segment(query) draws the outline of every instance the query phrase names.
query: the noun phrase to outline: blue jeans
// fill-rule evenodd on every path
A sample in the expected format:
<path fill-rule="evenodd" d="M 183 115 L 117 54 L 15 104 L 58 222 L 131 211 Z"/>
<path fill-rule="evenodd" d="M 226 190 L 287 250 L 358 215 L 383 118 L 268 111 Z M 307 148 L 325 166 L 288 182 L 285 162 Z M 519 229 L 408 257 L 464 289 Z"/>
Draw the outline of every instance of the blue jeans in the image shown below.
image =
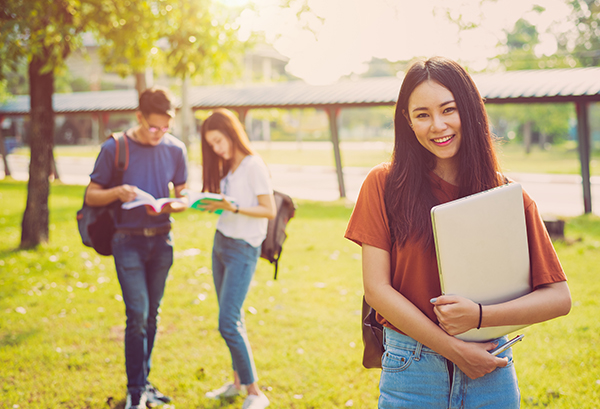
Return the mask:
<path fill-rule="evenodd" d="M 149 237 L 116 233 L 113 238 L 112 243 L 113 255 L 126 309 L 125 350 L 126 371 L 128 382 L 128 390 L 133 393 L 145 387 L 151 366 L 151 355 L 154 344 L 157 328 L 157 317 L 169 270 L 173 262 L 173 250 L 171 234 L 165 234 Z"/>
<path fill-rule="evenodd" d="M 437 353 L 409 337 L 385 327 L 384 334 L 385 351 L 382 360 L 382 369 L 380 385 L 379 409 L 395 408 L 464 409 L 484 408 L 511 409 L 520 407 L 520 394 L 513 362 L 511 349 L 501 353 L 499 357 L 508 357 L 510 363 L 504 368 L 497 368 L 491 373 L 474 380 L 470 379 L 456 366 Z M 496 340 L 500 342 L 506 341 L 507 337 L 503 337 Z M 452 368 L 453 376 L 450 380 L 450 368 Z"/>
<path fill-rule="evenodd" d="M 247 337 L 242 308 L 252 280 L 260 253 L 261 247 L 253 247 L 243 240 L 230 238 L 217 231 L 215 235 L 212 257 L 212 266 L 214 282 L 219 304 L 219 330 L 229 349 L 232 360 L 233 370 L 237 372 L 243 385 L 248 385 L 257 381 L 257 375 L 251 348 Z"/>

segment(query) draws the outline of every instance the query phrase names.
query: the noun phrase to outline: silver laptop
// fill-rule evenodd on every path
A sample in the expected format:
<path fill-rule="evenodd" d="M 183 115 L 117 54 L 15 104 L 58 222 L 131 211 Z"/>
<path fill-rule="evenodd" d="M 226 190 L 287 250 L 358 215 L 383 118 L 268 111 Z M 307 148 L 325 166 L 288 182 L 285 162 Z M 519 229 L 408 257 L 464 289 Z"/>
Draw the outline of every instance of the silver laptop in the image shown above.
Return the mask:
<path fill-rule="evenodd" d="M 530 265 L 524 211 L 522 188 L 519 183 L 511 183 L 496 188 L 433 207 L 431 213 L 441 287 L 443 294 L 463 296 L 483 305 L 500 303 L 514 299 L 531 292 L 530 277 Z M 466 341 L 487 341 L 518 330 L 527 325 L 515 326 L 489 327 L 478 329 L 472 329 L 456 337 Z"/>

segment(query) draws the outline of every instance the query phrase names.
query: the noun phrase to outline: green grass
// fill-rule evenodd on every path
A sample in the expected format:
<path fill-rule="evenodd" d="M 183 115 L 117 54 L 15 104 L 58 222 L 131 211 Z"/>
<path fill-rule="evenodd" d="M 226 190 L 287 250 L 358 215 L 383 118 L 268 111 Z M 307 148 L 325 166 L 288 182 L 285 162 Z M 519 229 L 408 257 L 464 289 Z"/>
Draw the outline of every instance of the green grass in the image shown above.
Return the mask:
<path fill-rule="evenodd" d="M 0 408 L 99 408 L 123 408 L 126 383 L 123 352 L 124 308 L 111 257 L 100 257 L 80 243 L 74 216 L 81 203 L 83 187 L 54 184 L 51 191 L 51 220 L 50 243 L 35 250 L 18 250 L 20 226 L 27 190 L 25 182 L 0 181 L 0 237 Z M 290 222 L 278 279 L 273 281 L 273 267 L 261 259 L 245 307 L 247 325 L 260 379 L 275 408 L 376 408 L 379 371 L 363 369 L 360 363 L 362 347 L 359 319 L 362 291 L 359 247 L 342 237 L 352 206 L 346 202 L 298 202 L 296 217 Z M 210 250 L 217 216 L 191 210 L 175 216 L 174 230 L 176 257 L 164 297 L 151 381 L 174 399 L 175 407 L 240 408 L 242 399 L 216 403 L 205 398 L 203 393 L 221 385 L 230 375 L 230 356 L 217 330 L 217 305 L 210 273 Z M 525 340 L 514 348 L 524 407 L 575 408 L 596 408 L 600 398 L 600 324 L 597 318 L 600 288 L 596 270 L 600 262 L 600 217 L 583 216 L 568 220 L 566 233 L 569 240 L 555 245 L 569 277 L 574 305 L 569 316 L 527 328 Z"/>

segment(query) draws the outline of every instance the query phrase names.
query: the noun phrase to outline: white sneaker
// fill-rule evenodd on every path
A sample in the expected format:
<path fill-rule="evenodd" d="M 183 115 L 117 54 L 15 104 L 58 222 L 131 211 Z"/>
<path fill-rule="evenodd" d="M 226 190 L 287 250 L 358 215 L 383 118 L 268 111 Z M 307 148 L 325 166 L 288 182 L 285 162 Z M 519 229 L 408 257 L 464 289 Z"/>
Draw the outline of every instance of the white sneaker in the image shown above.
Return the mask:
<path fill-rule="evenodd" d="M 270 403 L 267 397 L 263 394 L 259 395 L 248 395 L 246 398 L 242 407 L 242 409 L 263 409 L 268 407 Z"/>
<path fill-rule="evenodd" d="M 128 392 L 127 394 L 126 403 L 124 409 L 146 409 L 147 396 L 145 390 L 143 390 L 132 394 Z"/>
<path fill-rule="evenodd" d="M 242 391 L 241 389 L 237 389 L 233 383 L 228 383 L 215 390 L 206 393 L 205 396 L 211 399 L 222 399 L 234 397 L 240 395 Z"/>

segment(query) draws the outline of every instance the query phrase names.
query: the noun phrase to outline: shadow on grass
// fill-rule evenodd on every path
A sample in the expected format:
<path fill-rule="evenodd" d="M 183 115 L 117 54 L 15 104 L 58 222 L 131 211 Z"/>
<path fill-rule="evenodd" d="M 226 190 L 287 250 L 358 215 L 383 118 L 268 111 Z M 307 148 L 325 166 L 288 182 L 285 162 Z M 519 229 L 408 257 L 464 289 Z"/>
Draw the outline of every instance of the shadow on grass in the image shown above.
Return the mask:
<path fill-rule="evenodd" d="M 13 255 L 22 251 L 26 250 L 27 249 L 22 249 L 18 247 L 14 248 L 11 248 L 0 250 L 0 259 L 3 259 L 11 255 Z"/>
<path fill-rule="evenodd" d="M 38 334 L 40 331 L 36 329 L 26 331 L 19 333 L 12 333 L 0 334 L 0 348 L 16 346 L 23 343 L 28 339 Z"/>
<path fill-rule="evenodd" d="M 216 409 L 219 408 L 227 408 L 231 407 L 232 404 L 239 401 L 240 405 L 243 401 L 243 399 L 239 397 L 233 397 L 231 398 L 227 398 L 218 400 L 214 400 L 210 402 L 210 404 L 204 406 L 204 408 Z"/>
<path fill-rule="evenodd" d="M 243 400 L 235 398 L 228 398 L 226 399 L 216 400 L 202 406 L 197 406 L 206 409 L 230 408 L 233 403 L 240 403 L 236 407 L 242 404 Z M 118 399 L 118 400 L 112 397 L 108 397 L 106 402 L 107 406 L 111 409 L 124 409 L 126 402 L 126 398 Z M 159 406 L 152 406 L 158 409 L 174 409 L 177 407 L 176 398 L 171 403 Z"/>

